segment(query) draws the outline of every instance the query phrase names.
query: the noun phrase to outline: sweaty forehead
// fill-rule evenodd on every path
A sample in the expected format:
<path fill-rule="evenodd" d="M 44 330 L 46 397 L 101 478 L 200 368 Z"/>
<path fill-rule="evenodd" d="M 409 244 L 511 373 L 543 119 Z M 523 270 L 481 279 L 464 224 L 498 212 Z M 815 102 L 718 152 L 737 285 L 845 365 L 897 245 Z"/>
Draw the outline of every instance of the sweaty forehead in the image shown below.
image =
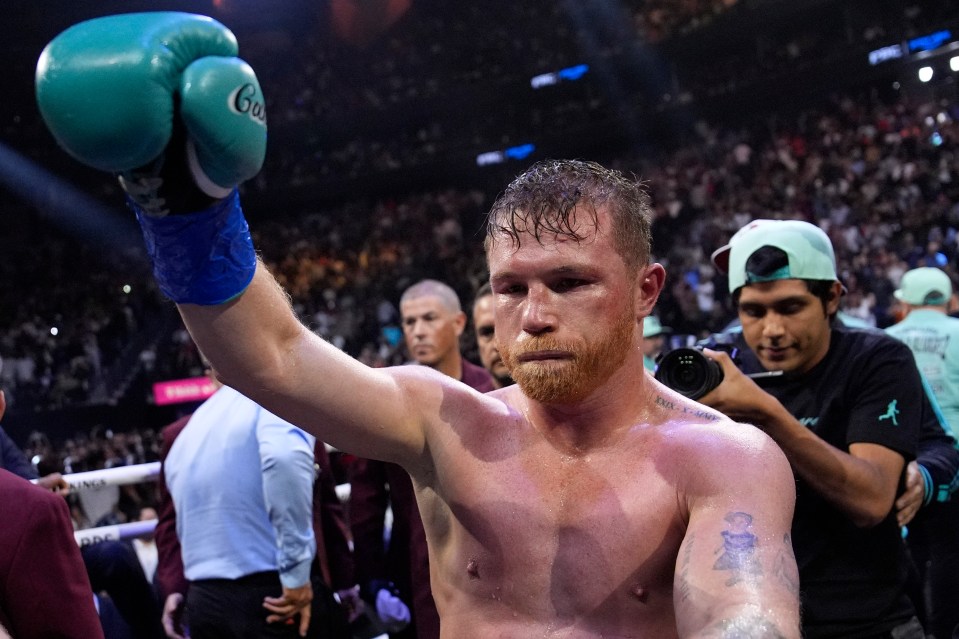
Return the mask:
<path fill-rule="evenodd" d="M 565 208 L 557 208 L 546 202 L 533 203 L 525 207 L 521 205 L 508 206 L 492 211 L 487 228 L 487 245 L 506 243 L 516 245 L 522 245 L 531 242 L 543 243 L 555 241 L 559 238 L 578 240 L 585 239 L 596 233 L 599 227 L 606 224 L 604 218 L 608 217 L 605 206 L 589 201 L 582 201 Z"/>

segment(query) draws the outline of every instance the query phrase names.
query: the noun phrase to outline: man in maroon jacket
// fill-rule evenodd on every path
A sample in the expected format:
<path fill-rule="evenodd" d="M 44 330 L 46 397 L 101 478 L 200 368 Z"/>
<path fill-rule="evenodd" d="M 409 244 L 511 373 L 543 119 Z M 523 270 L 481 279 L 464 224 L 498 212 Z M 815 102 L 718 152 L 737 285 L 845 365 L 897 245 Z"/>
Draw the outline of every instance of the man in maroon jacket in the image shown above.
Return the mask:
<path fill-rule="evenodd" d="M 357 578 L 364 589 L 369 589 L 369 584 L 384 581 L 392 582 L 404 602 L 412 606 L 412 623 L 404 630 L 390 636 L 405 639 L 439 639 L 439 618 L 431 592 L 428 552 L 424 529 L 409 476 L 398 464 L 362 459 L 353 464 L 351 475 L 350 519 L 353 532 Z M 482 392 L 494 390 L 493 379 L 486 370 L 462 358 L 459 341 L 467 321 L 456 292 L 444 283 L 434 280 L 423 280 L 407 289 L 400 298 L 400 309 L 406 346 L 415 363 L 433 368 Z M 388 504 L 392 508 L 393 520 L 388 547 L 384 549 L 384 519 Z"/>
<path fill-rule="evenodd" d="M 17 639 L 38 639 L 48 637 L 60 637 L 66 639 L 103 639 L 103 633 L 89 579 L 75 539 L 67 505 L 64 498 L 0 468 L 0 502 L 3 506 L 3 522 L 0 526 L 0 625 Z"/>

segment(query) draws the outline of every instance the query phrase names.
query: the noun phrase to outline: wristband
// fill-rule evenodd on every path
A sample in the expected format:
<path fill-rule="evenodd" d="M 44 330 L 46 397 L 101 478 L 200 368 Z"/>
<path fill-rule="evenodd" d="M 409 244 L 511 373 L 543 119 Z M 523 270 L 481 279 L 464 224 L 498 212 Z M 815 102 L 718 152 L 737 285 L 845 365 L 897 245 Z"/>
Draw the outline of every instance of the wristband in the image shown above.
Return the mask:
<path fill-rule="evenodd" d="M 252 280 L 256 267 L 256 256 L 249 229 L 240 206 L 238 193 L 235 188 L 231 194 L 208 209 L 195 213 L 158 217 L 150 216 L 128 196 L 128 203 L 136 213 L 146 244 L 147 252 L 153 264 L 153 271 L 160 290 L 174 302 L 204 305 L 215 305 L 231 300 L 243 292 Z"/>

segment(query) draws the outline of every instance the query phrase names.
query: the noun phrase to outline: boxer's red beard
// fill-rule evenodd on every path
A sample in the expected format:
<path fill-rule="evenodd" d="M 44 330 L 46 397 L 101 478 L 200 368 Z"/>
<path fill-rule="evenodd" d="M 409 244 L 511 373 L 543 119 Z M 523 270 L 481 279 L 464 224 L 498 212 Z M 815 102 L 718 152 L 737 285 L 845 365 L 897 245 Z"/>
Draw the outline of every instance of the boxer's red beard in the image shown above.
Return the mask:
<path fill-rule="evenodd" d="M 563 342 L 550 335 L 533 337 L 519 345 L 499 345 L 500 354 L 513 379 L 528 397 L 542 403 L 573 403 L 584 399 L 609 379 L 613 372 L 622 365 L 632 344 L 633 333 L 637 324 L 630 308 L 615 322 L 608 331 L 592 340 L 579 340 L 575 342 Z M 568 359 L 545 362 L 518 362 L 520 354 L 537 351 L 559 351 L 572 356 Z"/>

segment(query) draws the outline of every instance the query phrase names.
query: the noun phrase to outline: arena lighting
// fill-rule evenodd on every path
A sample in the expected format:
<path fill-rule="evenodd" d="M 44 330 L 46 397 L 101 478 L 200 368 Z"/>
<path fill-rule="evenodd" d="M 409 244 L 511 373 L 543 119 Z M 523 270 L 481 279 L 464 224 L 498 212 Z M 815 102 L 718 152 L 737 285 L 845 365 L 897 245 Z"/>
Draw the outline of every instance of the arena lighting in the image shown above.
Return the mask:
<path fill-rule="evenodd" d="M 946 29 L 936 32 L 915 38 L 908 41 L 908 47 L 910 52 L 925 51 L 931 51 L 936 49 L 951 38 L 951 32 Z"/>
<path fill-rule="evenodd" d="M 582 78 L 589 70 L 589 65 L 585 64 L 574 65 L 555 72 L 546 73 L 537 75 L 531 78 L 530 84 L 533 89 L 537 89 L 558 84 L 562 81 L 576 81 Z"/>
<path fill-rule="evenodd" d="M 64 231 L 91 246 L 115 251 L 119 247 L 126 248 L 134 242 L 142 241 L 133 215 L 107 207 L 62 179 L 46 170 L 11 148 L 0 142 L 0 183 L 24 202 L 34 207 Z"/>
<path fill-rule="evenodd" d="M 891 60 L 901 59 L 910 54 L 919 54 L 918 58 L 926 57 L 932 52 L 944 46 L 953 37 L 950 30 L 942 30 L 898 43 L 885 46 L 871 51 L 868 55 L 869 62 L 872 66 Z M 952 42 L 949 47 L 955 47 L 957 42 Z"/>
<path fill-rule="evenodd" d="M 950 58 L 949 64 L 950 68 L 953 72 L 959 71 L 959 56 L 954 56 Z"/>
<path fill-rule="evenodd" d="M 502 150 L 489 151 L 478 154 L 476 158 L 476 164 L 479 166 L 484 166 L 503 163 L 509 160 L 523 160 L 530 156 L 536 149 L 535 145 L 531 143 L 527 143 Z"/>
<path fill-rule="evenodd" d="M 924 83 L 929 82 L 932 78 L 934 74 L 932 66 L 923 66 L 918 71 L 918 77 L 920 81 Z"/>
<path fill-rule="evenodd" d="M 903 47 L 899 44 L 894 44 L 871 51 L 868 55 L 869 63 L 874 66 L 882 62 L 894 59 L 898 59 L 903 57 Z"/>

